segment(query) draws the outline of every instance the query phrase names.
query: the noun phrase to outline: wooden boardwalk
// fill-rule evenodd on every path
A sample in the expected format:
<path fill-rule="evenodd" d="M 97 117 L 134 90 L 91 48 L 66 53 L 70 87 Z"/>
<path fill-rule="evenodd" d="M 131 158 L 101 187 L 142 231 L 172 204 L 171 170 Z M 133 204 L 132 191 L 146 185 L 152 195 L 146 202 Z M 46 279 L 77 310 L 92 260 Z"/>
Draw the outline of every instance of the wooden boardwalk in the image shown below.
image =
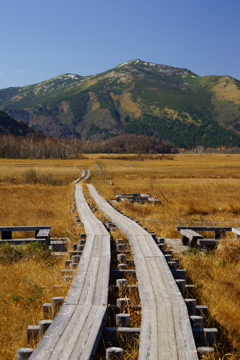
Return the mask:
<path fill-rule="evenodd" d="M 109 234 L 103 225 L 93 214 L 86 202 L 80 185 L 76 185 L 75 190 L 76 205 L 82 221 L 85 227 L 87 239 L 80 262 L 79 267 L 65 301 L 58 314 L 29 359 L 34 360 L 87 360 L 92 358 L 98 344 L 107 310 L 109 278 L 110 264 L 110 238 Z"/>
<path fill-rule="evenodd" d="M 73 180 L 72 184 L 75 184 L 83 182 L 85 180 L 89 179 L 90 177 L 90 170 L 88 169 L 84 170 L 83 170 L 82 174 L 74 181 Z"/>
<path fill-rule="evenodd" d="M 139 355 L 138 360 L 197 360 L 198 358 L 186 305 L 164 257 L 151 236 L 143 229 L 133 221 L 127 218 L 115 210 L 100 196 L 92 185 L 88 185 L 91 195 L 99 207 L 113 223 L 127 235 L 131 246 L 135 265 L 142 308 L 142 316 Z"/>

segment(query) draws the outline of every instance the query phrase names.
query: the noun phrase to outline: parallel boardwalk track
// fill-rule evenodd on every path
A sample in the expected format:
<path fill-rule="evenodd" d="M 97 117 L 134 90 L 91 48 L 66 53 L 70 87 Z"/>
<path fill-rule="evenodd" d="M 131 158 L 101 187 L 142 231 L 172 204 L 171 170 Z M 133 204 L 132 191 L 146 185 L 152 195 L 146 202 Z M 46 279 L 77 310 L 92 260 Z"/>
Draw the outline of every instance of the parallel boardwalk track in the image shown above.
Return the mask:
<path fill-rule="evenodd" d="M 107 310 L 109 278 L 110 264 L 110 238 L 109 234 L 103 225 L 93 214 L 87 204 L 83 194 L 81 186 L 76 185 L 75 190 L 76 205 L 79 212 L 86 231 L 87 239 L 80 262 L 79 267 L 65 301 L 58 314 L 29 359 L 34 360 L 74 360 L 78 359 L 85 360 L 91 359 L 95 351 L 98 344 Z"/>
<path fill-rule="evenodd" d="M 83 182 L 85 180 L 89 179 L 90 177 L 90 171 L 88 168 L 87 170 L 83 170 L 82 174 L 74 181 L 73 180 L 72 184 L 75 184 Z"/>
<path fill-rule="evenodd" d="M 171 273 L 164 257 L 151 236 L 143 229 L 133 221 L 120 214 L 115 210 L 100 196 L 92 185 L 88 185 L 91 195 L 99 207 L 113 223 L 127 235 L 131 246 L 135 265 L 142 308 L 141 335 L 140 334 L 139 360 L 197 360 L 198 358 L 186 305 L 175 281 Z"/>

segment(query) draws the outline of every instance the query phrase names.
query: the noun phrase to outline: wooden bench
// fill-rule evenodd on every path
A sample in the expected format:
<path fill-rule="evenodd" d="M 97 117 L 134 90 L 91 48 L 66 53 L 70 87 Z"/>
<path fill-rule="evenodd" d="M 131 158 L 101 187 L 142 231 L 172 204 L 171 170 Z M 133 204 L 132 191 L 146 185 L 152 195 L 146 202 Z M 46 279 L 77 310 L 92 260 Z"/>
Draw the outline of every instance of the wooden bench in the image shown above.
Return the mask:
<path fill-rule="evenodd" d="M 217 239 L 198 239 L 197 241 L 197 245 L 203 250 L 207 248 L 208 249 L 213 249 L 219 242 L 219 240 Z"/>
<path fill-rule="evenodd" d="M 143 203 L 150 202 L 150 203 L 154 202 L 156 203 L 160 203 L 160 200 L 156 199 L 153 198 L 146 194 L 140 193 L 130 194 L 130 193 L 128 194 L 116 194 L 116 201 L 127 201 L 125 200 L 135 203 L 133 202 Z"/>
<path fill-rule="evenodd" d="M 46 243 L 47 246 L 51 245 L 50 244 L 50 234 L 51 226 L 3 226 L 5 227 L 0 227 L 1 237 L 1 239 L 5 241 L 6 242 L 20 244 L 18 243 L 25 242 L 25 243 L 30 242 L 37 241 Z M 15 232 L 27 232 L 30 231 L 34 231 L 35 233 L 35 238 L 17 239 L 12 239 L 12 233 Z"/>
<path fill-rule="evenodd" d="M 195 247 L 197 244 L 197 240 L 199 239 L 203 239 L 203 236 L 194 231 L 190 229 L 181 229 L 180 232 L 182 236 L 182 241 L 183 245 L 189 245 L 191 247 Z"/>
<path fill-rule="evenodd" d="M 194 231 L 209 232 L 214 232 L 215 234 L 214 238 L 217 239 L 218 239 L 223 236 L 225 236 L 226 232 L 228 231 L 232 231 L 232 227 L 222 227 L 204 226 L 179 226 L 175 229 L 177 229 L 177 231 L 185 230 L 186 229 L 190 229 Z"/>

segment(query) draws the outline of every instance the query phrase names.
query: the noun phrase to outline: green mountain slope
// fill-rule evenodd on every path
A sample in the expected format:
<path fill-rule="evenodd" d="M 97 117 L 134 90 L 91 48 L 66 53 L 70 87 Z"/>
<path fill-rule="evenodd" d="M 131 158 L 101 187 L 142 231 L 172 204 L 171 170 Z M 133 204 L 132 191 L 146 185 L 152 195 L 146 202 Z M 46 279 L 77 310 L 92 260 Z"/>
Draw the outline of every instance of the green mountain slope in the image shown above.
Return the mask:
<path fill-rule="evenodd" d="M 173 142 L 175 146 L 191 148 L 199 145 L 215 147 L 230 143 L 234 146 L 240 146 L 240 81 L 227 76 L 213 76 L 201 77 L 186 69 L 178 68 L 150 63 L 139 60 L 133 60 L 120 65 L 103 73 L 87 77 L 71 74 L 65 74 L 38 84 L 26 86 L 21 88 L 11 88 L 0 90 L 0 108 L 15 118 L 24 122 L 50 136 L 89 139 L 93 141 L 102 140 L 125 132 L 143 134 L 154 136 Z"/>
<path fill-rule="evenodd" d="M 36 133 L 27 126 L 24 122 L 18 121 L 9 116 L 7 113 L 0 111 L 0 135 L 11 134 L 15 135 L 16 136 L 24 136 L 28 134 L 34 134 Z"/>

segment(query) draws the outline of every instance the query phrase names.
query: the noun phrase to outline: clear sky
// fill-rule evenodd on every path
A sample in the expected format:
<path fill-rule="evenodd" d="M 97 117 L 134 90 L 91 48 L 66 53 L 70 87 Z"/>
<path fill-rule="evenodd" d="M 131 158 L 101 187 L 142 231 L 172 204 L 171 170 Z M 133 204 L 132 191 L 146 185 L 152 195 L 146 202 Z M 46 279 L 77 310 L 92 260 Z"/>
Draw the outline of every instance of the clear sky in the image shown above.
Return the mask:
<path fill-rule="evenodd" d="M 22 86 L 37 83 L 64 73 L 75 73 L 79 75 L 93 75 L 107 70 L 129 60 L 139 59 L 160 64 L 186 68 L 201 76 L 208 75 L 229 75 L 240 80 L 240 0 L 96 0 L 1 0 L 0 41 L 0 89 L 12 86 Z"/>

